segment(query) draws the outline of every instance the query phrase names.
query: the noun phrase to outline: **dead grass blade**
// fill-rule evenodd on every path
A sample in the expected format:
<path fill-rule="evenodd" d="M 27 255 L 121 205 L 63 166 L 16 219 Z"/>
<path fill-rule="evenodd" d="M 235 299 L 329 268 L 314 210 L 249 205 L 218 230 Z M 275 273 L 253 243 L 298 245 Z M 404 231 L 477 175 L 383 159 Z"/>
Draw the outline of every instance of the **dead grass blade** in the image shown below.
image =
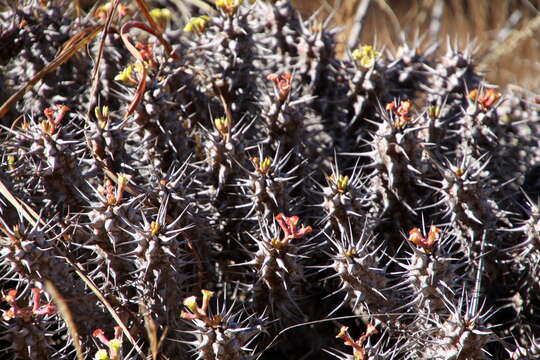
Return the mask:
<path fill-rule="evenodd" d="M 153 18 L 150 14 L 147 4 L 144 0 L 136 0 L 136 2 L 141 11 L 153 30 L 152 34 L 157 37 L 160 42 L 164 47 L 168 55 L 175 58 L 175 54 L 173 52 L 171 45 L 164 39 L 162 35 L 162 31 L 156 23 Z"/>
<path fill-rule="evenodd" d="M 142 56 L 136 47 L 130 42 L 129 38 L 128 33 L 131 28 L 138 28 L 147 31 L 152 34 L 154 34 L 154 31 L 143 23 L 139 22 L 128 22 L 122 26 L 120 34 L 122 40 L 125 46 L 132 55 L 136 58 L 141 70 L 139 78 L 139 82 L 136 90 L 135 95 L 129 106 L 124 118 L 125 119 L 131 115 L 141 101 L 143 97 L 146 86 L 147 70 Z"/>
<path fill-rule="evenodd" d="M 166 327 L 161 337 L 158 340 L 158 336 L 157 326 L 154 319 L 149 314 L 148 310 L 145 305 L 141 301 L 140 306 L 140 310 L 144 315 L 145 326 L 150 344 L 150 349 L 152 357 L 152 360 L 157 360 L 159 354 L 159 350 L 168 331 L 168 327 Z"/>
<path fill-rule="evenodd" d="M 352 27 L 349 34 L 349 38 L 347 43 L 349 48 L 352 49 L 356 48 L 359 41 L 367 14 L 372 1 L 370 0 L 362 0 L 357 6 L 356 12 L 354 16 Z"/>
<path fill-rule="evenodd" d="M 84 360 L 84 355 L 82 350 L 80 338 L 77 327 L 75 323 L 71 312 L 67 303 L 60 293 L 57 288 L 50 280 L 45 280 L 45 288 L 47 292 L 51 295 L 59 313 L 60 313 L 66 324 L 71 337 L 73 340 L 73 344 L 76 351 L 77 357 L 78 360 Z"/>
<path fill-rule="evenodd" d="M 29 206 L 21 201 L 15 196 L 11 193 L 5 184 L 0 180 L 0 193 L 14 206 L 18 213 L 22 215 L 28 222 L 34 226 L 38 223 L 38 221 L 42 224 L 46 224 L 33 209 Z"/>
<path fill-rule="evenodd" d="M 382 10 L 390 19 L 396 33 L 398 35 L 401 30 L 401 26 L 399 20 L 397 16 L 390 5 L 388 4 L 386 0 L 376 0 L 376 2 Z"/>
<path fill-rule="evenodd" d="M 55 58 L 46 66 L 36 74 L 20 89 L 11 96 L 0 108 L 0 118 L 4 116 L 9 110 L 12 105 L 22 97 L 25 93 L 48 73 L 60 66 L 67 61 L 73 56 L 82 48 L 88 44 L 102 29 L 103 25 L 94 25 L 84 29 L 67 41 Z"/>
<path fill-rule="evenodd" d="M 540 14 L 535 16 L 535 17 L 528 21 L 526 25 L 521 29 L 513 31 L 508 38 L 482 59 L 478 66 L 478 71 L 486 71 L 496 61 L 503 56 L 515 50 L 518 45 L 523 41 L 533 36 L 536 30 L 540 28 Z"/>
<path fill-rule="evenodd" d="M 78 19 L 81 15 L 81 7 L 80 0 L 74 0 L 75 4 L 75 10 L 76 16 Z"/>
<path fill-rule="evenodd" d="M 127 118 L 135 109 L 142 99 L 143 97 L 146 86 L 147 70 L 142 56 L 137 48 L 130 41 L 128 33 L 130 29 L 137 28 L 157 37 L 159 39 L 163 40 L 162 44 L 166 47 L 166 50 L 170 55 L 172 51 L 169 44 L 162 38 L 157 27 L 152 28 L 144 23 L 132 21 L 127 23 L 122 26 L 120 33 L 121 38 L 128 51 L 135 57 L 141 68 L 141 72 L 139 81 L 134 98 L 133 99 L 124 118 Z M 151 17 L 148 12 L 148 17 Z"/>
<path fill-rule="evenodd" d="M 91 279 L 88 278 L 79 267 L 78 265 L 74 263 L 66 256 L 64 256 L 64 260 L 73 268 L 76 273 L 86 284 L 98 298 L 102 302 L 121 329 L 139 355 L 143 358 L 145 358 L 145 356 L 141 349 L 137 344 L 135 340 L 130 333 L 127 327 L 112 306 L 105 297 L 102 293 L 96 286 Z"/>
<path fill-rule="evenodd" d="M 127 327 L 123 322 L 117 313 L 94 283 L 82 271 L 77 264 L 73 263 L 68 257 L 64 255 L 63 258 L 74 270 L 77 274 L 86 284 L 105 306 L 122 330 L 137 352 L 142 358 L 145 358 L 144 354 L 130 333 Z M 45 223 L 41 220 L 35 211 L 29 206 L 19 201 L 0 180 L 0 192 L 17 210 L 21 214 L 34 226 L 36 225 L 39 220 L 43 224 Z M 35 217 L 35 220 L 30 214 L 31 212 Z"/>
<path fill-rule="evenodd" d="M 115 0 L 115 1 L 108 15 L 103 28 L 97 58 L 95 62 L 94 69 L 92 77 L 92 86 L 89 99 L 87 113 L 87 118 L 91 119 L 95 101 L 97 95 L 99 82 L 99 69 L 104 50 L 105 43 L 107 34 L 111 23 L 117 8 L 119 4 L 120 0 Z"/>

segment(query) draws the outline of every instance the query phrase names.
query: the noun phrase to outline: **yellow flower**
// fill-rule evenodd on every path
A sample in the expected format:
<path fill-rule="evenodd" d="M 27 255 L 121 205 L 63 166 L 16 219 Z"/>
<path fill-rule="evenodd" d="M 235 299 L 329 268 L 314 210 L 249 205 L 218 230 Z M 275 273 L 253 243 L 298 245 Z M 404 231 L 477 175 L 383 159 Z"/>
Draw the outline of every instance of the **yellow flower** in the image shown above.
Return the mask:
<path fill-rule="evenodd" d="M 213 296 L 215 294 L 212 291 L 203 289 L 201 292 L 203 295 L 203 304 L 207 303 Z"/>
<path fill-rule="evenodd" d="M 197 34 L 201 34 L 204 32 L 208 22 L 210 18 L 209 16 L 204 15 L 202 16 L 196 17 L 192 17 L 189 22 L 185 25 L 184 30 L 184 31 L 189 32 L 193 32 Z"/>
<path fill-rule="evenodd" d="M 133 70 L 133 66 L 134 65 L 130 64 L 115 76 L 114 80 L 123 82 L 132 85 L 137 85 L 137 83 L 133 77 L 132 76 Z"/>
<path fill-rule="evenodd" d="M 235 13 L 237 9 L 243 2 L 243 0 L 216 0 L 215 3 L 216 7 L 220 8 L 226 13 L 231 16 Z"/>
<path fill-rule="evenodd" d="M 228 134 L 231 124 L 228 118 L 226 117 L 220 117 L 215 119 L 214 118 L 214 123 L 216 127 L 216 128 L 221 135 L 225 137 Z"/>
<path fill-rule="evenodd" d="M 116 351 L 117 351 L 121 348 L 122 344 L 122 341 L 119 339 L 111 339 L 109 342 L 108 346 L 112 349 Z"/>
<path fill-rule="evenodd" d="M 7 158 L 8 166 L 9 170 L 13 170 L 15 168 L 14 164 L 16 163 L 16 157 L 13 155 L 9 155 Z"/>
<path fill-rule="evenodd" d="M 365 68 L 370 68 L 374 66 L 376 59 L 380 57 L 380 52 L 376 51 L 371 45 L 365 45 L 353 51 L 352 56 L 353 60 L 358 61 L 361 66 Z"/>
<path fill-rule="evenodd" d="M 103 129 L 106 127 L 108 121 L 109 111 L 109 107 L 104 105 L 101 109 L 99 106 L 95 106 L 94 113 L 97 120 L 100 128 Z"/>
<path fill-rule="evenodd" d="M 186 298 L 185 298 L 183 302 L 184 305 L 193 312 L 195 312 L 197 308 L 197 297 L 195 296 L 191 296 Z"/>
<path fill-rule="evenodd" d="M 131 177 L 131 176 L 126 174 L 120 173 L 118 175 L 118 183 L 124 185 L 128 183 Z"/>
<path fill-rule="evenodd" d="M 261 162 L 260 167 L 260 172 L 263 173 L 267 173 L 272 164 L 272 159 L 269 157 L 265 157 L 263 161 Z"/>
<path fill-rule="evenodd" d="M 338 192 L 342 193 L 346 192 L 349 180 L 349 177 L 340 175 L 338 178 L 337 183 L 337 188 Z"/>
<path fill-rule="evenodd" d="M 94 359 L 97 360 L 109 360 L 109 356 L 107 350 L 103 349 L 101 349 L 95 354 Z"/>
<path fill-rule="evenodd" d="M 157 222 L 156 221 L 152 221 L 150 225 L 150 231 L 151 235 L 158 235 L 161 229 L 161 225 Z"/>
<path fill-rule="evenodd" d="M 151 17 L 156 21 L 168 20 L 172 19 L 172 14 L 170 10 L 166 8 L 155 8 L 150 11 L 150 13 Z"/>

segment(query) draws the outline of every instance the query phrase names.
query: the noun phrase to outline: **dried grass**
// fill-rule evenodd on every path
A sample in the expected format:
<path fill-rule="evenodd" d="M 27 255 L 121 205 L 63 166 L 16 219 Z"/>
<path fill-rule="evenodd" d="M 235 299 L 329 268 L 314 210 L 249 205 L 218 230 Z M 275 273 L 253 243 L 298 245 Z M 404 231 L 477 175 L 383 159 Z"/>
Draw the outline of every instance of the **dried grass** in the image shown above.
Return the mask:
<path fill-rule="evenodd" d="M 463 47 L 473 40 L 478 48 L 477 56 L 480 67 L 486 74 L 489 81 L 501 85 L 513 84 L 535 91 L 540 91 L 540 77 L 531 75 L 537 74 L 540 66 L 540 21 L 539 15 L 540 0 L 524 0 L 520 1 L 504 0 L 495 2 L 488 0 L 415 0 L 408 1 L 391 0 L 372 0 L 363 28 L 359 43 L 376 43 L 378 47 L 396 48 L 402 42 L 400 32 L 405 33 L 407 39 L 412 40 L 418 34 L 437 34 L 437 38 L 443 45 L 448 36 Z M 339 36 L 338 52 L 344 53 L 357 8 L 362 0 L 293 0 L 298 9 L 307 14 L 322 7 L 321 16 L 328 16 L 334 11 L 334 24 L 343 28 Z M 435 6 L 442 1 L 442 12 L 439 24 L 434 24 Z"/>

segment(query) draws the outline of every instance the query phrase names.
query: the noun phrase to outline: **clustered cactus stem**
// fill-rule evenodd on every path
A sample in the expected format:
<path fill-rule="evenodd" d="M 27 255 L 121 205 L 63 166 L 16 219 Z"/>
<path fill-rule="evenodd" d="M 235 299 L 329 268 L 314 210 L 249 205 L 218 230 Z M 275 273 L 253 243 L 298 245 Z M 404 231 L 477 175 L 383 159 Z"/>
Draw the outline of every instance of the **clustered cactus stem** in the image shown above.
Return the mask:
<path fill-rule="evenodd" d="M 102 1 L 79 17 L 77 2 L 66 0 L 0 0 L 0 75 L 0 101 L 6 101 L 0 123 L 0 285 L 2 292 L 0 327 L 0 357 L 20 359 L 70 359 L 76 347 L 85 358 L 138 360 L 143 358 L 224 360 L 281 359 L 425 360 L 536 359 L 540 353 L 540 181 L 540 109 L 537 95 L 488 84 L 477 70 L 473 46 L 402 39 L 393 52 L 367 43 L 337 55 L 336 28 L 316 16 L 304 19 L 288 0 L 254 0 L 184 1 L 162 0 Z M 52 283 L 59 293 L 52 300 L 41 289 Z"/>

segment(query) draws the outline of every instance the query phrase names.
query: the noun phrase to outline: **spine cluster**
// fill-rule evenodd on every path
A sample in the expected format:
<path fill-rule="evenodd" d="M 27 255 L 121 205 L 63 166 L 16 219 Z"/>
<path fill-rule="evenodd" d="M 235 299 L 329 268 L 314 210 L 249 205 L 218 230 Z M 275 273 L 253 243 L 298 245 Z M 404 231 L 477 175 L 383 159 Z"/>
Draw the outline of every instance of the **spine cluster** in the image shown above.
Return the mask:
<path fill-rule="evenodd" d="M 95 38 L 63 64 L 51 70 L 1 117 L 0 168 L 0 247 L 1 325 L 6 356 L 19 359 L 72 359 L 76 351 L 95 359 L 142 359 L 148 357 L 174 359 L 322 359 L 534 359 L 540 355 L 540 214 L 539 210 L 540 108 L 534 95 L 496 88 L 476 72 L 472 48 L 404 41 L 394 53 L 365 44 L 339 58 L 335 53 L 337 31 L 313 18 L 303 19 L 287 0 L 217 0 L 207 7 L 193 7 L 191 20 L 183 20 L 174 1 L 102 2 L 78 18 L 72 0 L 19 0 L 0 14 L 0 89 L 11 96 L 63 51 L 98 28 Z M 109 29 L 100 28 L 114 9 Z M 51 283 L 59 294 L 47 293 Z"/>

